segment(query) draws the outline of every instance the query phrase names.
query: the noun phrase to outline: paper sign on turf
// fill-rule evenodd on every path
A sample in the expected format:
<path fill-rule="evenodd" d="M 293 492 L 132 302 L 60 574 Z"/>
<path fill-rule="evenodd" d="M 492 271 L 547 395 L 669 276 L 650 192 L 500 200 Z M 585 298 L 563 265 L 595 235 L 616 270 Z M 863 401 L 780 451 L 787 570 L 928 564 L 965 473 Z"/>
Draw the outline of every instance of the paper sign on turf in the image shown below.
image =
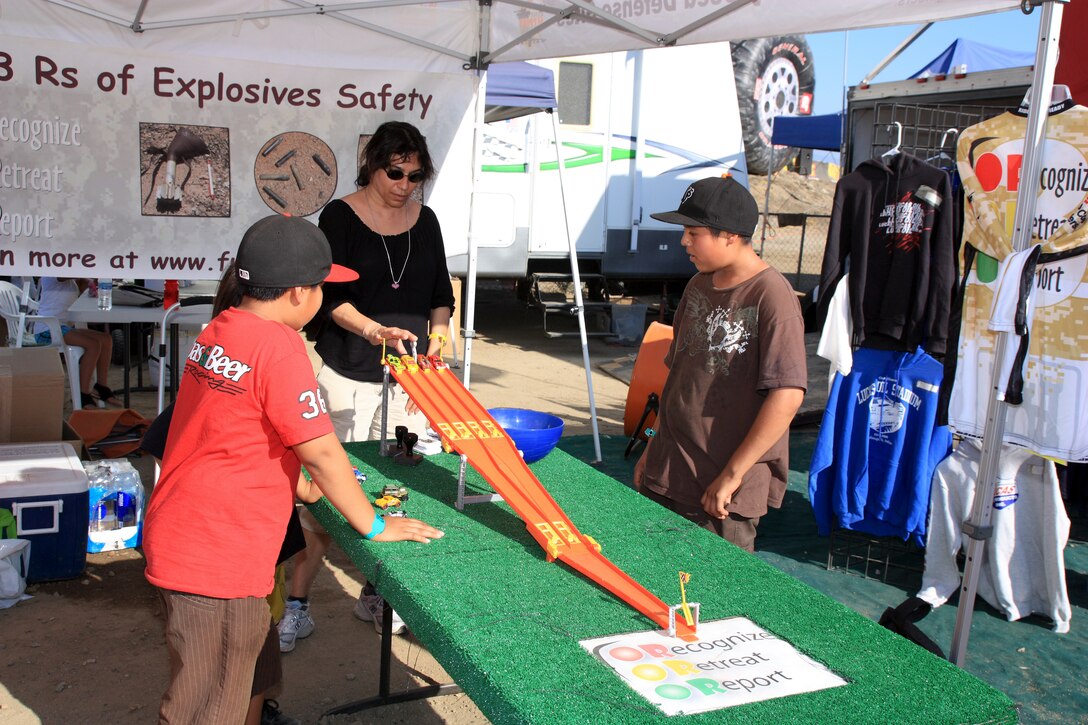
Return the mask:
<path fill-rule="evenodd" d="M 662 631 L 642 632 L 583 640 L 581 646 L 609 666 L 633 689 L 668 715 L 692 714 L 845 685 L 846 681 L 820 664 L 803 655 L 792 646 L 742 616 L 698 624 L 698 640 L 690 642 L 668 637 Z"/>

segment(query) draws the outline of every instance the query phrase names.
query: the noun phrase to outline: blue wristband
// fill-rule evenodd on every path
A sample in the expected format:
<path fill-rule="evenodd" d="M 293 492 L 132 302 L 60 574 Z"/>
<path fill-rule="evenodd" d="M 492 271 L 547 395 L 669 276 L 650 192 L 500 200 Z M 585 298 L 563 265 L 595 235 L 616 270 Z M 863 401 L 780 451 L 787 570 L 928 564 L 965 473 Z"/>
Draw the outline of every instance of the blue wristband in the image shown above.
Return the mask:
<path fill-rule="evenodd" d="M 369 540 L 373 539 L 384 531 L 386 526 L 383 516 L 379 513 L 375 511 L 375 517 L 370 532 L 364 535 L 364 539 Z"/>

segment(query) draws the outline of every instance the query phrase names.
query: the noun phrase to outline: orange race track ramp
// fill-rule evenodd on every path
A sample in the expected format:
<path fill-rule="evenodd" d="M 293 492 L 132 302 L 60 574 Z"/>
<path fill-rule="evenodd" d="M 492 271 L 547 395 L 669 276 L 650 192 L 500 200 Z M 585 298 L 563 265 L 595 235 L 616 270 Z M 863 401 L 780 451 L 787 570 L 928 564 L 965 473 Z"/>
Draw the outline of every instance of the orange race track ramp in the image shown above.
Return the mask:
<path fill-rule="evenodd" d="M 558 559 L 623 600 L 663 629 L 669 626 L 668 606 L 602 555 L 596 542 L 580 533 L 524 462 L 512 440 L 439 357 L 417 357 L 388 355 L 387 362 L 391 373 L 450 447 L 467 457 L 469 461 L 526 523 L 529 532 L 546 552 L 549 561 Z M 688 641 L 695 640 L 695 628 L 678 615 L 675 619 L 677 636 Z"/>

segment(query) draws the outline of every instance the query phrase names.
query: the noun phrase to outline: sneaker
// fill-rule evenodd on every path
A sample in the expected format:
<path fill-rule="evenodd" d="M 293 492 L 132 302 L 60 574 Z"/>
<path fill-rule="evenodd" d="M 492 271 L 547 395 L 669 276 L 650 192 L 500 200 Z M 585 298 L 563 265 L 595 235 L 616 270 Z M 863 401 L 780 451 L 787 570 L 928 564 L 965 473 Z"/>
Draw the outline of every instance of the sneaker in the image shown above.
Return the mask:
<path fill-rule="evenodd" d="M 279 645 L 281 653 L 291 652 L 295 648 L 297 639 L 305 638 L 312 634 L 315 628 L 315 623 L 309 612 L 309 605 L 295 600 L 289 600 L 286 605 L 285 613 L 277 626 L 279 637 Z"/>
<path fill-rule="evenodd" d="M 377 632 L 381 635 L 384 612 L 384 600 L 379 594 L 368 594 L 364 592 L 360 596 L 352 611 L 356 618 L 363 621 L 372 621 Z M 392 616 L 392 635 L 400 634 L 406 631 L 406 624 L 395 611 L 391 610 Z"/>
<path fill-rule="evenodd" d="M 261 715 L 261 725 L 301 725 L 301 721 L 284 714 L 279 710 L 278 702 L 274 700 L 265 700 Z"/>

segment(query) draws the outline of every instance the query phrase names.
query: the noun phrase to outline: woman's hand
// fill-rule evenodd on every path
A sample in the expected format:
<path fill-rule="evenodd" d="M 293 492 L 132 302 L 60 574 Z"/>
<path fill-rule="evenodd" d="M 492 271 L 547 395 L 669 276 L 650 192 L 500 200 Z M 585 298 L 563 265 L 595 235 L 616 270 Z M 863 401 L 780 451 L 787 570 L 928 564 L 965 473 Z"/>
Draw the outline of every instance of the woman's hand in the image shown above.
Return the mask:
<path fill-rule="evenodd" d="M 389 327 L 376 324 L 365 330 L 363 337 L 371 344 L 377 346 L 384 343 L 397 351 L 401 355 L 407 354 L 407 349 L 404 343 L 417 341 L 418 337 L 409 331 L 396 327 Z"/>
<path fill-rule="evenodd" d="M 444 532 L 415 519 L 398 517 L 385 517 L 385 529 L 372 540 L 381 542 L 392 541 L 414 541 L 425 544 L 445 536 Z"/>

